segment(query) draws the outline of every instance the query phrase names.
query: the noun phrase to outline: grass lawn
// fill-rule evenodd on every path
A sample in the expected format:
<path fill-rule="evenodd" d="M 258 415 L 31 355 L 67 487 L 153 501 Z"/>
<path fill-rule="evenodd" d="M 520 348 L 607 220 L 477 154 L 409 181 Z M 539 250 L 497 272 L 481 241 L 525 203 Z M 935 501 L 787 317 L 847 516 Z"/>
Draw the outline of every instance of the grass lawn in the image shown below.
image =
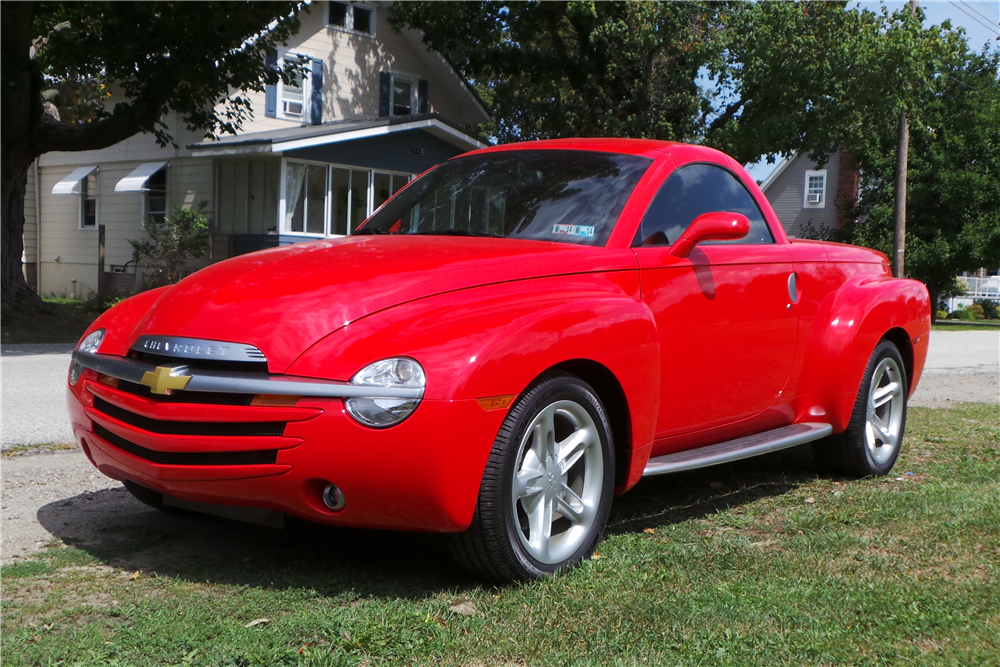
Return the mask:
<path fill-rule="evenodd" d="M 211 665 L 215 666 L 328 665 L 995 665 L 1000 654 L 1000 422 L 996 405 L 962 404 L 951 410 L 911 409 L 904 451 L 892 477 L 862 480 L 818 476 L 807 447 L 731 465 L 646 480 L 614 504 L 607 536 L 594 560 L 561 576 L 538 583 L 498 589 L 480 586 L 451 565 L 441 540 L 433 536 L 334 529 L 297 524 L 281 533 L 212 518 L 166 516 L 142 527 L 110 514 L 100 539 L 77 543 L 68 534 L 38 559 L 2 568 L 2 648 L 4 665 Z"/>
<path fill-rule="evenodd" d="M 45 312 L 24 312 L 12 310 L 4 310 L 0 316 L 0 338 L 3 344 L 28 343 L 77 343 L 85 330 L 100 312 L 95 306 L 95 301 L 84 301 L 55 297 L 42 297 L 46 307 Z"/>

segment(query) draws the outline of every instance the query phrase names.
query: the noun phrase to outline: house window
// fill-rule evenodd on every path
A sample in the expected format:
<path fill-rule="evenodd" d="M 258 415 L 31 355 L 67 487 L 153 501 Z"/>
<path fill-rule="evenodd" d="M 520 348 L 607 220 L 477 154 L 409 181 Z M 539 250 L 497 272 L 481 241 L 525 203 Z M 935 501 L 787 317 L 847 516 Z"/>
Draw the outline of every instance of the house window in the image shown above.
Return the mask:
<path fill-rule="evenodd" d="M 824 208 L 826 200 L 826 184 L 827 170 L 813 170 L 805 172 L 804 197 L 803 208 Z"/>
<path fill-rule="evenodd" d="M 145 218 L 154 223 L 160 224 L 164 222 L 167 212 L 167 168 L 162 168 L 150 176 L 146 183 L 147 189 L 145 193 Z"/>
<path fill-rule="evenodd" d="M 298 70 L 293 76 L 294 85 L 289 85 L 279 82 L 279 95 L 280 103 L 279 116 L 295 120 L 300 120 L 308 116 L 308 102 L 311 93 L 309 76 Z"/>
<path fill-rule="evenodd" d="M 379 206 L 400 189 L 413 177 L 409 174 L 385 172 L 317 163 L 286 160 L 283 171 L 283 196 L 282 233 L 335 236 L 349 235 Z"/>
<path fill-rule="evenodd" d="M 352 3 L 334 2 L 329 2 L 327 24 L 330 27 L 354 33 L 373 36 L 375 19 L 374 8 Z"/>
<path fill-rule="evenodd" d="M 392 72 L 390 88 L 391 94 L 391 116 L 409 115 L 419 113 L 418 108 L 418 77 Z"/>
<path fill-rule="evenodd" d="M 97 229 L 98 215 L 97 195 L 98 193 L 96 173 L 92 172 L 80 181 L 80 227 L 84 229 Z"/>

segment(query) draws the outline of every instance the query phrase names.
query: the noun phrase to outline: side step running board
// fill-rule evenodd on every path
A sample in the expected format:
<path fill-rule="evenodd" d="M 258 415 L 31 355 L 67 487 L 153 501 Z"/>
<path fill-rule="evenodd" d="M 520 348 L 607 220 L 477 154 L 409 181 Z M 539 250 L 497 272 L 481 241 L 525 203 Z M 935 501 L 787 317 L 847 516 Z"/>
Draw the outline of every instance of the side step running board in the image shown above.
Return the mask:
<path fill-rule="evenodd" d="M 832 433 L 832 426 L 824 423 L 798 423 L 765 432 L 712 445 L 649 459 L 642 476 L 649 476 L 690 470 L 739 460 L 780 450 L 823 438 Z"/>

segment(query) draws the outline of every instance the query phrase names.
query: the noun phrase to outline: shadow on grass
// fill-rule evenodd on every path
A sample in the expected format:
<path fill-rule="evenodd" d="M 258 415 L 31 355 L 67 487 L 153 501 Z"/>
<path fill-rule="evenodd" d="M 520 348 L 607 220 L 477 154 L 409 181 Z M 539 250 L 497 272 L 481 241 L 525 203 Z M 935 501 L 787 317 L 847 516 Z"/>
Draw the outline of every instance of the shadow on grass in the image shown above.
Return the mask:
<path fill-rule="evenodd" d="M 450 558 L 446 539 L 438 535 L 329 527 L 289 518 L 284 529 L 277 530 L 196 513 L 168 514 L 145 507 L 120 487 L 64 499 L 41 507 L 37 516 L 43 527 L 61 540 L 103 562 L 126 571 L 134 570 L 198 582 L 273 588 L 303 588 L 328 596 L 344 595 L 421 599 L 443 591 L 474 588 L 481 584 L 463 572 Z M 608 537 L 686 521 L 789 492 L 817 477 L 808 445 L 747 461 L 644 480 L 630 492 L 615 499 L 609 520 Z"/>

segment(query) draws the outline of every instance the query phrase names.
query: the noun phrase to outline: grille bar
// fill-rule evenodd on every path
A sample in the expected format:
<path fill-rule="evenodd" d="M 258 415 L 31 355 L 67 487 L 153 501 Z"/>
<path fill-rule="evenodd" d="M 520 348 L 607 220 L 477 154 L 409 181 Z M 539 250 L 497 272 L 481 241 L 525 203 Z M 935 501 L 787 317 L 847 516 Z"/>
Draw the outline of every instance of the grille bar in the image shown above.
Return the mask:
<path fill-rule="evenodd" d="M 278 450 L 266 450 L 223 452 L 164 452 L 148 449 L 119 436 L 92 421 L 93 432 L 104 440 L 129 453 L 154 463 L 173 465 L 210 466 L 275 464 Z"/>
<path fill-rule="evenodd" d="M 124 392 L 139 396 L 159 402 L 170 403 L 183 403 L 221 405 L 235 405 L 246 406 L 251 404 L 255 394 L 224 393 L 212 392 L 199 392 L 185 391 L 167 395 L 153 394 L 149 387 L 124 380 L 118 380 L 117 389 Z"/>
<path fill-rule="evenodd" d="M 159 420 L 137 414 L 114 405 L 100 398 L 95 397 L 94 409 L 118 420 L 149 432 L 168 435 L 219 436 L 254 437 L 279 437 L 283 435 L 287 422 L 196 422 Z"/>

